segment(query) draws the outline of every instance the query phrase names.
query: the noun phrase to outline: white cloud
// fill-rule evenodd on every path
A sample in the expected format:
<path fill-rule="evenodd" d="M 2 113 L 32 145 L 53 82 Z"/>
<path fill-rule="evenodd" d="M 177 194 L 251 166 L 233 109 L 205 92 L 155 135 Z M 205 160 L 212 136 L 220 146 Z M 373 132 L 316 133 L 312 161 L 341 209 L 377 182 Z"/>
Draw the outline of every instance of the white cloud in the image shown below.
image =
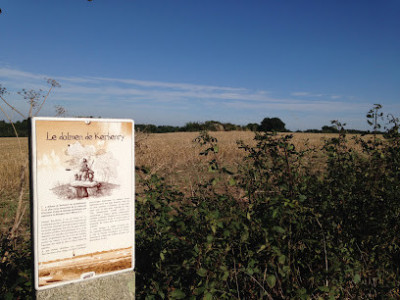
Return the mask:
<path fill-rule="evenodd" d="M 15 95 L 9 95 L 19 110 L 26 109 L 26 104 L 15 92 L 22 88 L 48 90 L 45 79 L 51 77 L 60 82 L 61 88 L 54 89 L 43 113 L 51 115 L 52 102 L 62 104 L 73 115 L 89 115 L 113 117 L 122 115 L 127 118 L 131 112 L 151 121 L 152 116 L 163 116 L 163 121 L 171 117 L 171 123 L 177 122 L 174 112 L 179 111 L 189 119 L 195 115 L 200 119 L 206 119 L 218 109 L 220 114 L 224 108 L 224 116 L 225 120 L 230 115 L 238 116 L 246 112 L 249 119 L 256 115 L 268 113 L 282 116 L 296 112 L 301 115 L 303 111 L 312 114 L 336 115 L 363 114 L 371 106 L 370 104 L 347 96 L 325 93 L 316 93 L 305 91 L 287 92 L 286 96 L 276 97 L 267 90 L 253 90 L 248 88 L 210 85 L 203 85 L 154 81 L 146 81 L 127 78 L 94 77 L 76 76 L 54 76 L 46 74 L 37 74 L 13 69 L 9 67 L 0 67 L 0 83 L 9 89 Z"/>
<path fill-rule="evenodd" d="M 327 94 L 318 93 L 304 92 L 292 92 L 290 95 L 298 97 L 298 96 L 303 97 L 303 96 L 310 97 L 328 97 L 331 95 Z"/>
<path fill-rule="evenodd" d="M 27 72 L 17 70 L 9 68 L 0 68 L 0 77 L 17 79 L 21 79 L 23 78 L 28 79 L 32 79 L 36 80 L 38 79 L 42 80 L 47 77 L 45 75 L 35 74 Z"/>
<path fill-rule="evenodd" d="M 292 92 L 291 95 L 294 96 L 308 96 L 311 94 L 307 92 Z"/>
<path fill-rule="evenodd" d="M 111 78 L 103 77 L 92 77 L 92 79 L 100 81 L 106 81 L 131 85 L 146 87 L 164 88 L 173 89 L 189 90 L 196 91 L 206 90 L 211 91 L 215 90 L 226 91 L 236 91 L 238 92 L 247 90 L 242 88 L 223 87 L 219 86 L 200 85 L 181 83 L 160 82 L 158 81 L 146 81 L 130 79 Z"/>

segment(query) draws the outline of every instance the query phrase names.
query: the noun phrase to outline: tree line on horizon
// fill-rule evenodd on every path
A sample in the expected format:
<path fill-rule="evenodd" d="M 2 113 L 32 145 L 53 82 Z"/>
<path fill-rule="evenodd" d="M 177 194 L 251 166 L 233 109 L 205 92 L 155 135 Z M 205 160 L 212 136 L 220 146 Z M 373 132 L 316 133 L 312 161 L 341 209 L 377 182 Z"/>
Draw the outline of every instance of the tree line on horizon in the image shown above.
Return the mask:
<path fill-rule="evenodd" d="M 230 123 L 225 123 L 213 120 L 202 122 L 189 122 L 182 126 L 159 125 L 149 124 L 135 124 L 135 130 L 139 132 L 150 133 L 160 133 L 183 132 L 215 131 L 239 131 L 268 132 L 272 131 L 279 132 L 291 132 L 290 130 L 286 129 L 285 124 L 280 118 L 275 117 L 273 118 L 265 118 L 259 123 L 249 123 L 246 125 L 238 125 Z M 20 137 L 27 137 L 29 134 L 29 123 L 27 119 L 13 123 Z M 12 127 L 11 123 L 1 120 L 0 123 L 0 137 L 15 137 L 15 133 Z M 315 133 L 339 133 L 339 130 L 333 125 L 325 125 L 320 129 L 297 130 L 296 132 Z M 368 130 L 347 129 L 347 133 L 352 133 L 367 134 L 372 132 Z"/>

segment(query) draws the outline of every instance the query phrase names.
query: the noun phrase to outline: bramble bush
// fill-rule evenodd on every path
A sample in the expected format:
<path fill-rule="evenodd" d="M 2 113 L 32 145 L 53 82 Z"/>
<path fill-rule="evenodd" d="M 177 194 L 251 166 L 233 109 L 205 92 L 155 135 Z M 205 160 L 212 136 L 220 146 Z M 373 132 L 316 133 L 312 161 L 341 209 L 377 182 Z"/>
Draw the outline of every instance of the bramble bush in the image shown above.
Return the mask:
<path fill-rule="evenodd" d="M 13 299 L 32 299 L 32 284 L 31 267 L 32 263 L 31 254 L 30 243 L 28 243 L 19 237 L 15 238 L 10 238 L 10 234 L 4 233 L 0 233 L 0 299 L 12 300 Z"/>
<path fill-rule="evenodd" d="M 334 122 L 340 135 L 326 142 L 322 149 L 307 149 L 299 152 L 291 142 L 292 135 L 279 136 L 272 133 L 256 134 L 256 147 L 238 143 L 247 154 L 239 169 L 233 172 L 222 167 L 217 159 L 218 151 L 217 140 L 203 132 L 196 140 L 205 148 L 201 155 L 210 155 L 209 170 L 213 175 L 208 183 L 201 185 L 193 197 L 187 198 L 156 175 L 150 175 L 146 169 L 137 169 L 145 189 L 137 197 L 136 227 L 137 297 L 143 299 L 298 299 L 321 298 L 326 299 L 399 298 L 400 234 L 400 162 L 398 120 L 391 116 L 385 137 L 353 137 L 361 150 L 349 146 L 345 130 L 339 122 Z M 313 152 L 324 153 L 324 172 L 317 172 L 313 160 Z M 238 198 L 229 188 L 216 188 L 222 184 L 241 190 L 243 196 Z M 371 111 L 368 117 L 376 120 L 377 109 Z"/>

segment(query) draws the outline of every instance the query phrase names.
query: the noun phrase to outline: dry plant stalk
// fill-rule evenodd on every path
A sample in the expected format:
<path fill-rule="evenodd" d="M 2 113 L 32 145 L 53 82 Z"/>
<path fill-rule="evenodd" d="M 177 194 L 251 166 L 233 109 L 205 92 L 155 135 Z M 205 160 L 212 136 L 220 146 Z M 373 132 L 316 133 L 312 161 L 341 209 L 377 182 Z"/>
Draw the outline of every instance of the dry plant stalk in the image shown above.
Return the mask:
<path fill-rule="evenodd" d="M 24 190 L 25 182 L 25 172 L 28 166 L 28 162 L 26 159 L 25 164 L 21 166 L 20 177 L 19 194 L 18 201 L 18 205 L 16 213 L 14 220 L 14 223 L 10 231 L 10 236 L 12 239 L 16 237 L 17 237 L 17 232 L 20 225 L 23 219 L 27 207 L 26 203 L 24 206 L 23 203 Z"/>
<path fill-rule="evenodd" d="M 18 230 L 24 217 L 27 208 L 27 204 L 23 202 L 26 179 L 26 174 L 29 167 L 29 161 L 23 152 L 19 135 L 13 122 L 10 116 L 0 104 L 0 110 L 5 116 L 11 125 L 18 142 L 19 148 L 20 162 L 21 160 L 18 194 L 18 204 L 13 224 L 8 233 L 8 239 L 11 241 L 18 237 Z M 33 90 L 28 91 L 24 89 L 19 93 L 29 102 L 29 112 L 27 116 L 22 113 L 13 105 L 6 100 L 4 96 L 7 93 L 5 88 L 0 85 L 0 99 L 12 110 L 25 119 L 38 115 L 46 101 L 51 91 L 55 87 L 60 87 L 60 84 L 56 81 L 52 79 L 48 79 L 47 82 L 51 85 L 46 95 L 44 96 L 42 101 L 39 101 L 42 91 L 36 92 Z M 35 107 L 38 107 L 35 112 L 34 114 Z"/>

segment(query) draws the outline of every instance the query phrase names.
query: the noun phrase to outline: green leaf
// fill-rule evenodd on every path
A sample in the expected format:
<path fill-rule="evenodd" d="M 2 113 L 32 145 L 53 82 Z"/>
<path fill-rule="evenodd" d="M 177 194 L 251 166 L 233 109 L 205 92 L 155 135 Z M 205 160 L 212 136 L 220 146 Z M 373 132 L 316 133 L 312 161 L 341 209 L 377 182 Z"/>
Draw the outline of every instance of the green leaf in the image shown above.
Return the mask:
<path fill-rule="evenodd" d="M 270 288 L 273 288 L 275 286 L 276 282 L 276 277 L 273 275 L 268 275 L 267 280 L 266 278 L 267 282 L 267 283 Z"/>
<path fill-rule="evenodd" d="M 357 273 L 357 275 L 356 273 L 353 279 L 354 283 L 358 284 L 361 280 L 361 276 Z"/>
<path fill-rule="evenodd" d="M 241 235 L 241 241 L 244 242 L 248 240 L 249 234 L 247 231 L 244 231 Z"/>
<path fill-rule="evenodd" d="M 278 260 L 278 261 L 280 264 L 284 264 L 286 259 L 287 258 L 283 255 L 281 255 Z"/>
<path fill-rule="evenodd" d="M 205 277 L 207 274 L 207 270 L 203 268 L 199 268 L 201 269 L 197 270 L 197 274 L 202 277 Z"/>
<path fill-rule="evenodd" d="M 186 295 L 182 290 L 178 289 L 177 289 L 173 291 L 170 295 L 172 299 L 183 299 L 187 296 Z"/>
<path fill-rule="evenodd" d="M 229 271 L 225 271 L 222 277 L 222 280 L 225 281 L 228 279 L 229 275 Z"/>
<path fill-rule="evenodd" d="M 194 290 L 194 294 L 196 295 L 200 295 L 204 293 L 205 288 L 206 287 L 202 286 L 200 287 L 199 287 Z"/>
<path fill-rule="evenodd" d="M 5 296 L 5 300 L 12 300 L 14 298 L 12 293 L 10 292 L 8 292 Z"/>
<path fill-rule="evenodd" d="M 213 298 L 211 293 L 207 292 L 204 296 L 204 298 L 202 299 L 207 300 L 212 300 L 212 298 Z"/>
<path fill-rule="evenodd" d="M 285 233 L 286 232 L 285 229 L 279 226 L 275 226 L 274 225 L 273 230 L 279 233 Z"/>
<path fill-rule="evenodd" d="M 266 245 L 261 245 L 261 247 L 257 250 L 257 254 L 258 253 L 265 249 L 266 247 Z"/>
<path fill-rule="evenodd" d="M 308 198 L 304 195 L 299 195 L 299 201 L 301 202 L 303 202 Z"/>
<path fill-rule="evenodd" d="M 321 286 L 317 288 L 319 289 L 319 290 L 323 292 L 329 292 L 329 287 L 325 286 Z"/>

